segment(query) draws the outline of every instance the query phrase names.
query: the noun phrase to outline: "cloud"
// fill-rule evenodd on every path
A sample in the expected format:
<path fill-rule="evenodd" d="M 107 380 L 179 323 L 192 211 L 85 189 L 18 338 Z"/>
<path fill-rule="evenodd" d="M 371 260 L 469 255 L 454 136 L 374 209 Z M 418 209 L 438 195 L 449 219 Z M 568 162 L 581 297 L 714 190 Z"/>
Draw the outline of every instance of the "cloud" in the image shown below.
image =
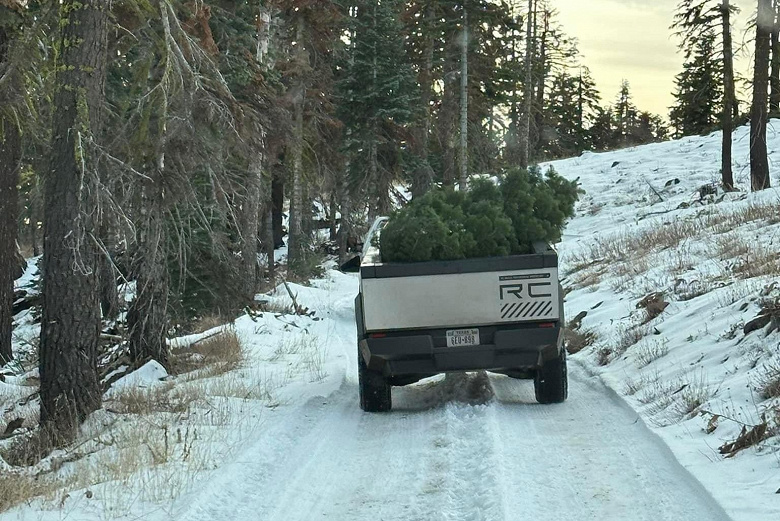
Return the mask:
<path fill-rule="evenodd" d="M 669 30 L 677 0 L 657 0 L 651 1 L 627 0 L 557 0 L 556 4 L 565 31 L 578 38 L 584 64 L 590 68 L 605 101 L 611 101 L 618 91 L 622 79 L 627 79 L 631 83 L 636 103 L 640 108 L 665 115 L 671 102 L 674 78 L 683 64 Z"/>
<path fill-rule="evenodd" d="M 602 2 L 589 2 L 592 3 L 616 4 L 621 7 L 647 11 L 666 12 L 673 12 L 679 3 L 679 0 L 602 0 Z"/>

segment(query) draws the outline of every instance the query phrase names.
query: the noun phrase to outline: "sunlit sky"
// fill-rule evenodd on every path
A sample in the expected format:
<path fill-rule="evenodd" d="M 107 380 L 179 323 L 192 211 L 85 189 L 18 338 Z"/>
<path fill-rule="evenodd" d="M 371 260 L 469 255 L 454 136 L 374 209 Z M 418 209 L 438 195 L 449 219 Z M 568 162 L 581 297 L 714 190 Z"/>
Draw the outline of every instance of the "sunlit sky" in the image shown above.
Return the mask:
<path fill-rule="evenodd" d="M 616 99 L 622 79 L 629 80 L 636 105 L 642 110 L 647 110 L 668 118 L 669 107 L 673 104 L 674 77 L 681 71 L 683 58 L 677 49 L 678 42 L 669 28 L 672 23 L 674 11 L 680 0 L 551 0 L 550 5 L 559 11 L 559 19 L 565 32 L 579 40 L 579 49 L 583 56 L 582 63 L 590 68 L 605 103 L 611 103 Z M 742 10 L 736 17 L 733 33 L 735 47 L 743 43 L 746 21 L 756 10 L 756 0 L 731 0 Z M 749 65 L 749 57 L 738 58 L 737 68 L 742 72 Z"/>

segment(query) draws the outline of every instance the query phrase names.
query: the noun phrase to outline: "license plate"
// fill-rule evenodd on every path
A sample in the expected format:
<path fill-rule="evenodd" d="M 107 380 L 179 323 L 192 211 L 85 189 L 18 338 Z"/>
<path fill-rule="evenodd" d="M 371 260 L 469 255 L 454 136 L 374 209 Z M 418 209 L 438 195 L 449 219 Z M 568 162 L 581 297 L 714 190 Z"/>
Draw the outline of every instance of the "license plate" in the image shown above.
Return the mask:
<path fill-rule="evenodd" d="M 449 330 L 446 332 L 447 342 L 447 346 L 450 347 L 475 346 L 480 344 L 479 333 L 479 329 L 463 329 L 459 330 Z"/>

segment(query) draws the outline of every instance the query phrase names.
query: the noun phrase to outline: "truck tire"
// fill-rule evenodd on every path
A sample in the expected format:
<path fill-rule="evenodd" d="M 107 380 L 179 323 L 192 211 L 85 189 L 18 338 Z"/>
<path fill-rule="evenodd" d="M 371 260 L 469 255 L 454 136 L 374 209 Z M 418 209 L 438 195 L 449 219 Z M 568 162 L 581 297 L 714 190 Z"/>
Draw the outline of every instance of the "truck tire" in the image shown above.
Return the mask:
<path fill-rule="evenodd" d="M 566 350 L 562 349 L 560 355 L 554 359 L 547 362 L 537 371 L 534 379 L 534 383 L 536 400 L 541 404 L 560 403 L 566 400 L 568 392 L 567 367 L 566 358 Z"/>
<path fill-rule="evenodd" d="M 370 412 L 385 412 L 390 411 L 392 407 L 391 392 L 391 386 L 381 373 L 368 369 L 362 355 L 358 351 L 358 366 L 360 406 L 363 411 Z"/>

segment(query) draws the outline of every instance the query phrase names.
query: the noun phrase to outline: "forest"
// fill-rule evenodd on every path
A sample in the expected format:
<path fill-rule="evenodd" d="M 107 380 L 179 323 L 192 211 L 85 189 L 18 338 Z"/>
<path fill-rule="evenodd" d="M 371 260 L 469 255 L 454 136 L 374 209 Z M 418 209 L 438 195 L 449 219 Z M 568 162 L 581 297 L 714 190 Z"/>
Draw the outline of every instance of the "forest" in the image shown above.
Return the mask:
<path fill-rule="evenodd" d="M 87 416 L 102 405 L 101 356 L 107 341 L 118 342 L 135 368 L 151 359 L 168 366 L 168 337 L 188 331 L 199 317 L 215 314 L 228 320 L 256 305 L 255 295 L 285 280 L 305 280 L 317 272 L 326 252 L 346 258 L 369 222 L 437 186 L 466 189 L 472 176 L 499 176 L 509 168 L 524 169 L 543 161 L 724 129 L 723 186 L 733 190 L 730 149 L 732 128 L 751 117 L 751 183 L 754 190 L 770 187 L 765 136 L 768 113 L 780 113 L 780 7 L 776 0 L 758 0 L 751 112 L 741 113 L 735 86 L 731 29 L 734 9 L 727 0 L 682 0 L 672 26 L 685 59 L 668 121 L 635 106 L 628 80 L 617 93 L 600 94 L 575 40 L 558 21 L 554 0 L 209 0 L 60 0 L 0 0 L 0 362 L 12 363 L 13 316 L 20 297 L 13 292 L 25 256 L 41 256 L 40 339 L 40 423 L 53 446 L 70 442 Z M 122 284 L 135 288 L 126 309 L 116 290 Z M 274 262 L 281 246 L 286 247 L 286 263 Z"/>

